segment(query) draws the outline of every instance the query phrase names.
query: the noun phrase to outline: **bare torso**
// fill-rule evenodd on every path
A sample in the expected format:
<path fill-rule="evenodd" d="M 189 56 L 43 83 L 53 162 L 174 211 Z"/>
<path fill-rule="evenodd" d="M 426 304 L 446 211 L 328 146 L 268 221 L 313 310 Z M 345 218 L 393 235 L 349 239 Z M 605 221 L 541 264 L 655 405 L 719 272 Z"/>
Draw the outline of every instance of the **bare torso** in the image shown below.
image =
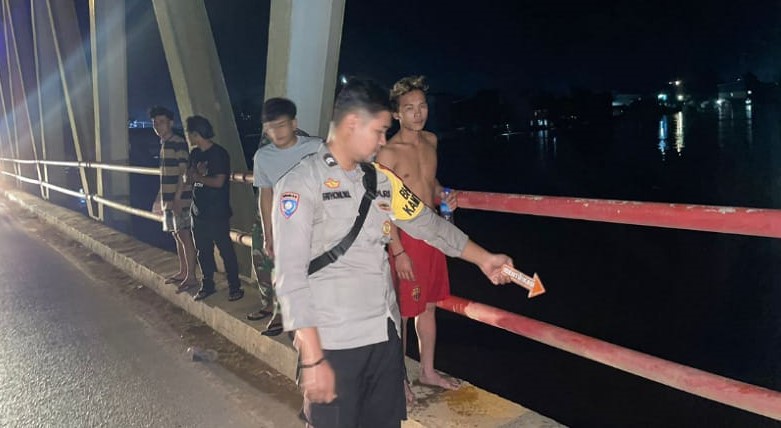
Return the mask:
<path fill-rule="evenodd" d="M 406 141 L 402 139 L 401 132 L 394 135 L 382 149 L 377 158 L 378 162 L 394 171 L 415 194 L 430 208 L 434 208 L 435 195 L 437 186 L 436 174 L 437 164 L 437 140 L 435 135 L 426 131 L 421 131 L 417 141 Z"/>

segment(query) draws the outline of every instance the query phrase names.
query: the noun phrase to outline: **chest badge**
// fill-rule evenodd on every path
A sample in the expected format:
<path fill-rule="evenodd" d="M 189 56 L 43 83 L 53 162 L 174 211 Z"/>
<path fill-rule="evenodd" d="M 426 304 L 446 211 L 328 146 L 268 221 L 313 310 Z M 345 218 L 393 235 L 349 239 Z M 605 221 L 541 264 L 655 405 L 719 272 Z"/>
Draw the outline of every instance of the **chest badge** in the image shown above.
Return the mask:
<path fill-rule="evenodd" d="M 391 232 L 391 225 L 390 221 L 387 221 L 387 220 L 383 223 L 382 230 L 384 236 L 389 236 Z"/>
<path fill-rule="evenodd" d="M 330 188 L 331 189 L 335 189 L 339 187 L 341 182 L 332 178 L 328 178 L 324 183 L 326 187 Z"/>

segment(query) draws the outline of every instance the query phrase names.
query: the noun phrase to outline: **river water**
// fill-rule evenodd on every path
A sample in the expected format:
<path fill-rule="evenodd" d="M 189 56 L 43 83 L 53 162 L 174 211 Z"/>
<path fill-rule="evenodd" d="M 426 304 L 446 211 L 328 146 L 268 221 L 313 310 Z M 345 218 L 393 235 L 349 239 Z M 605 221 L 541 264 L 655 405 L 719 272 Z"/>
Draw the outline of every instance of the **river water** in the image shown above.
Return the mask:
<path fill-rule="evenodd" d="M 462 210 L 455 213 L 456 223 L 487 248 L 508 253 L 523 271 L 539 273 L 549 293 L 528 301 L 523 290 L 511 286 L 494 288 L 484 280 L 478 270 L 459 261 L 450 261 L 453 293 L 653 355 L 754 384 L 781 390 L 779 286 L 781 243 L 771 239 Z M 781 118 L 778 105 L 741 104 L 703 111 L 689 110 L 675 114 L 615 118 L 610 126 L 564 132 L 545 131 L 498 138 L 458 135 L 440 141 L 440 182 L 455 188 L 483 191 L 770 208 L 781 208 Z M 768 420 L 658 385 L 489 327 L 440 311 L 437 366 L 571 426 L 607 427 L 776 426 Z"/>

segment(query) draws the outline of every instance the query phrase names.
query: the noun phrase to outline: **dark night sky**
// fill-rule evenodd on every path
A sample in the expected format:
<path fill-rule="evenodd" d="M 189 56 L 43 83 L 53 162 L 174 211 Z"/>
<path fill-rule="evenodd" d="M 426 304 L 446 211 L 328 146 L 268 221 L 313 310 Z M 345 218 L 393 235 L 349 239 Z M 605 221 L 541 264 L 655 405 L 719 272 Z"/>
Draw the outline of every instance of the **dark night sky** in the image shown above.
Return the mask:
<path fill-rule="evenodd" d="M 469 92 L 482 87 L 549 89 L 565 89 L 572 85 L 604 90 L 615 89 L 626 91 L 653 90 L 671 78 L 713 73 L 728 77 L 751 68 L 764 79 L 776 78 L 781 69 L 781 1 L 743 1 L 717 0 L 708 2 L 664 1 L 589 1 L 585 2 L 539 1 L 396 1 L 378 13 L 374 2 L 348 1 L 341 61 L 343 72 L 366 73 L 390 81 L 401 75 L 421 72 L 429 75 L 437 88 L 454 92 Z"/>
<path fill-rule="evenodd" d="M 481 2 L 458 0 L 380 2 L 347 0 L 339 73 L 373 76 L 387 85 L 402 75 L 417 73 L 428 75 L 434 91 L 468 95 L 482 88 L 497 88 L 509 91 L 532 92 L 543 90 L 561 91 L 576 86 L 599 90 L 638 92 L 654 91 L 671 78 L 731 78 L 752 69 L 763 80 L 781 79 L 781 1 L 759 0 L 668 1 L 662 0 L 563 2 L 485 0 Z M 262 97 L 265 73 L 268 10 L 269 0 L 206 0 L 221 61 L 234 104 L 258 105 Z M 164 99 L 172 93 L 150 0 L 128 0 L 128 16 L 131 111 L 142 111 L 150 102 L 149 93 Z"/>

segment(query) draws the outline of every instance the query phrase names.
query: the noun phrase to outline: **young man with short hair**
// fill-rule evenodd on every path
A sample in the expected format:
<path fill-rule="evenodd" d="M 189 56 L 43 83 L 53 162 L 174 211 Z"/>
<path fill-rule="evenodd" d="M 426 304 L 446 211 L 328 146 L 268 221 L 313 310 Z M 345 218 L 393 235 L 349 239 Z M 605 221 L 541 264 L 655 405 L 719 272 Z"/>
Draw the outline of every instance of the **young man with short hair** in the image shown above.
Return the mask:
<path fill-rule="evenodd" d="M 310 425 L 318 428 L 341 427 L 399 427 L 406 414 L 404 391 L 404 364 L 399 335 L 400 317 L 385 250 L 392 222 L 419 239 L 425 239 L 450 256 L 460 257 L 477 265 L 494 284 L 506 283 L 509 279 L 500 272 L 503 265 L 513 263 L 507 256 L 490 253 L 469 240 L 465 234 L 430 210 L 390 171 L 369 163 L 385 140 L 391 117 L 387 92 L 371 81 L 351 80 L 343 87 L 335 101 L 332 130 L 325 145 L 314 155 L 304 159 L 276 183 L 272 214 L 277 275 L 276 290 L 281 307 L 285 331 L 295 331 L 295 344 L 299 352 L 299 382 L 304 398 L 303 415 Z"/>
<path fill-rule="evenodd" d="M 296 116 L 297 110 L 296 105 L 291 100 L 284 98 L 271 98 L 264 103 L 262 113 L 263 133 L 271 142 L 260 147 L 255 154 L 253 171 L 254 185 L 259 188 L 258 203 L 258 211 L 260 215 L 260 225 L 262 233 L 253 233 L 253 239 L 263 237 L 262 250 L 269 259 L 273 260 L 274 256 L 271 220 L 271 210 L 273 203 L 273 187 L 280 178 L 303 158 L 318 151 L 323 142 L 321 138 L 299 135 Z M 262 300 L 261 310 L 247 314 L 249 320 L 258 320 L 273 314 L 264 334 L 273 336 L 282 332 L 282 324 L 278 312 L 278 304 L 275 297 L 272 283 L 258 274 L 258 283 Z"/>
<path fill-rule="evenodd" d="M 229 188 L 230 160 L 228 152 L 222 147 L 212 141 L 214 134 L 212 126 L 208 120 L 201 116 L 193 116 L 186 119 L 186 131 L 188 140 L 195 148 L 191 151 L 189 176 L 193 183 L 193 202 L 192 206 L 193 228 L 193 235 L 203 279 L 200 291 L 193 297 L 196 301 L 201 300 L 216 292 L 213 276 L 216 270 L 214 255 L 214 246 L 216 245 L 224 262 L 229 288 L 228 300 L 234 301 L 242 298 L 244 294 L 239 277 L 238 259 L 230 237 L 230 218 L 232 214 Z"/>
<path fill-rule="evenodd" d="M 420 354 L 420 367 L 419 382 L 449 389 L 457 389 L 458 383 L 443 377 L 434 370 L 434 360 L 436 337 L 436 323 L 435 319 L 436 303 L 449 296 L 449 280 L 445 256 L 435 248 L 393 227 L 389 247 L 391 255 L 391 265 L 396 276 L 404 336 L 406 346 L 406 321 L 414 316 Z M 389 168 L 399 175 L 414 193 L 419 196 L 426 206 L 434 210 L 443 196 L 443 188 L 436 178 L 437 160 L 437 137 L 432 133 L 424 130 L 428 114 L 426 95 L 427 87 L 422 76 L 409 76 L 395 83 L 390 93 L 393 116 L 399 123 L 400 129 L 379 152 L 377 162 Z M 455 194 L 451 194 L 446 201 L 452 210 L 456 207 Z M 408 401 L 412 400 L 411 390 L 407 388 Z"/>
<path fill-rule="evenodd" d="M 183 138 L 173 132 L 173 112 L 165 107 L 155 106 L 148 111 L 155 132 L 160 138 L 161 145 L 159 158 L 160 168 L 160 190 L 155 200 L 152 211 L 158 214 L 164 214 L 163 230 L 172 233 L 175 240 L 179 264 L 179 271 L 166 279 L 166 283 L 177 284 L 179 292 L 198 284 L 195 273 L 196 253 L 191 232 L 190 206 L 192 198 L 192 187 L 183 181 L 188 169 L 189 150 L 187 143 Z"/>

